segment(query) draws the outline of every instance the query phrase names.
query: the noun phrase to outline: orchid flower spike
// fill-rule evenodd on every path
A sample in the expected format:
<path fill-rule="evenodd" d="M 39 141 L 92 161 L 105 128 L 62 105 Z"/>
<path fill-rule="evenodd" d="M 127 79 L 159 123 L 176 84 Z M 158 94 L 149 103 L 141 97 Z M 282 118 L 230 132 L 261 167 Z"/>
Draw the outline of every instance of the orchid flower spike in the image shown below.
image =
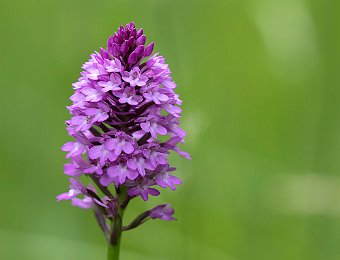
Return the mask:
<path fill-rule="evenodd" d="M 175 190 L 177 185 L 181 184 L 181 180 L 171 174 L 176 168 L 170 167 L 168 159 L 171 150 L 190 160 L 189 154 L 180 150 L 178 144 L 183 143 L 184 131 L 180 128 L 179 120 L 181 112 L 180 106 L 182 102 L 175 92 L 176 85 L 172 79 L 170 70 L 163 57 L 156 53 L 152 55 L 155 43 L 146 44 L 146 37 L 142 29 L 136 30 L 134 23 L 130 23 L 121 27 L 108 39 L 106 48 L 100 48 L 99 52 L 92 53 L 90 58 L 82 67 L 81 77 L 73 84 L 74 94 L 70 97 L 72 104 L 67 107 L 71 115 L 70 119 L 66 121 L 68 134 L 74 139 L 62 147 L 63 151 L 67 152 L 66 158 L 71 159 L 64 168 L 66 175 L 70 176 L 70 191 L 57 196 L 57 200 L 71 200 L 73 205 L 82 208 L 94 210 L 97 221 L 109 244 L 108 259 L 119 259 L 119 244 L 122 231 L 131 229 L 140 225 L 149 219 L 175 220 L 173 216 L 174 211 L 168 204 L 160 205 L 139 215 L 133 222 L 126 226 L 122 224 L 123 212 L 131 199 L 139 197 L 145 201 L 160 194 L 160 188 L 168 188 Z M 93 184 L 84 185 L 81 179 L 83 175 L 89 177 Z"/>

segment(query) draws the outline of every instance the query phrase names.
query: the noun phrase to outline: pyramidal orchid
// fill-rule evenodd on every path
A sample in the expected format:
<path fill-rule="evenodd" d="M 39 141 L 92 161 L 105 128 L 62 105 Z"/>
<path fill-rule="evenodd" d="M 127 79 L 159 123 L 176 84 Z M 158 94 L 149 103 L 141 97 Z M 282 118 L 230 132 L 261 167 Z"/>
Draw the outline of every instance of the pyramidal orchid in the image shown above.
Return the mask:
<path fill-rule="evenodd" d="M 190 160 L 189 154 L 180 150 L 177 145 L 184 142 L 185 133 L 179 126 L 181 100 L 175 92 L 176 85 L 170 75 L 170 71 L 163 57 L 156 53 L 152 55 L 155 43 L 146 44 L 146 37 L 142 29 L 137 30 L 133 22 L 121 27 L 108 39 L 106 48 L 92 54 L 90 60 L 83 65 L 81 75 L 77 82 L 73 84 L 74 92 L 70 98 L 73 103 L 67 108 L 72 116 L 66 123 L 68 134 L 74 139 L 61 147 L 67 153 L 66 157 L 71 161 L 64 166 L 64 173 L 70 177 L 69 191 L 57 196 L 57 200 L 71 200 L 72 205 L 86 209 L 92 209 L 99 225 L 108 243 L 108 260 L 118 259 L 121 234 L 125 231 L 130 230 L 139 226 L 149 219 L 174 220 L 174 211 L 169 204 L 162 204 L 140 214 L 130 223 L 123 225 L 123 214 L 130 200 L 138 197 L 145 201 L 151 197 L 160 195 L 160 188 L 168 188 L 175 190 L 177 185 L 181 184 L 180 180 L 171 173 L 176 169 L 170 166 L 168 159 L 171 150 Z M 87 185 L 83 184 L 84 176 L 88 177 L 91 182 Z"/>

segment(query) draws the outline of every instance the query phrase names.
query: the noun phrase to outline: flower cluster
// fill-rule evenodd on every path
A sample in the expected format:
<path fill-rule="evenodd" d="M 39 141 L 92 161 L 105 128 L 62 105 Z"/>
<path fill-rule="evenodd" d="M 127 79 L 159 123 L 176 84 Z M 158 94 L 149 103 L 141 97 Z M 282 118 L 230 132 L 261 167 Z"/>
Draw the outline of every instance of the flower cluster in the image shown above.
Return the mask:
<path fill-rule="evenodd" d="M 106 49 L 101 48 L 99 52 L 92 54 L 90 60 L 83 65 L 80 79 L 72 85 L 75 91 L 70 98 L 73 103 L 67 108 L 72 116 L 70 120 L 66 121 L 68 134 L 74 137 L 74 141 L 66 143 L 61 149 L 67 152 L 66 158 L 70 158 L 70 162 L 63 167 L 65 174 L 71 176 L 70 192 L 58 195 L 57 200 L 72 199 L 72 204 L 84 208 L 92 208 L 95 204 L 109 209 L 114 200 L 107 197 L 100 198 L 92 185 L 85 187 L 78 178 L 83 175 L 90 176 L 103 192 L 110 185 L 114 185 L 116 189 L 125 188 L 129 197 L 139 196 L 144 200 L 148 200 L 149 195 L 154 196 L 160 195 L 157 187 L 176 189 L 176 185 L 182 182 L 170 173 L 176 169 L 169 165 L 168 158 L 170 151 L 174 151 L 189 159 L 189 155 L 179 149 L 177 145 L 182 142 L 185 133 L 179 126 L 181 100 L 174 90 L 176 86 L 170 75 L 170 71 L 163 57 L 157 53 L 151 56 L 155 43 L 146 44 L 146 37 L 141 29 L 136 31 L 135 24 L 131 23 L 121 27 L 108 40 Z M 150 217 L 171 220 L 173 211 L 167 207 L 162 206 Z M 80 194 L 84 199 L 77 198 Z"/>

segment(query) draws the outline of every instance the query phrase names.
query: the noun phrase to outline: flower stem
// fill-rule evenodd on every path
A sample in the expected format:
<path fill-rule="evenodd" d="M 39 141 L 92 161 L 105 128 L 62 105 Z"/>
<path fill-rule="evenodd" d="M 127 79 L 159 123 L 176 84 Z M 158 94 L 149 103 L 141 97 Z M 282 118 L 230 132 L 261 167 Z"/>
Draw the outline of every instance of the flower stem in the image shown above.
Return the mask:
<path fill-rule="evenodd" d="M 107 260 L 119 260 L 120 246 L 122 231 L 122 223 L 125 208 L 119 207 L 119 211 L 117 216 L 113 218 L 110 237 L 108 243 Z M 126 189 L 123 189 L 120 194 L 120 199 L 119 197 L 120 205 L 126 198 L 127 194 Z"/>
<path fill-rule="evenodd" d="M 119 215 L 114 218 L 112 226 L 112 230 L 110 238 L 108 244 L 108 249 L 107 260 L 119 260 L 120 245 L 122 232 L 122 224 L 123 210 L 120 210 Z"/>
<path fill-rule="evenodd" d="M 109 243 L 108 245 L 107 260 L 119 260 L 120 243 L 118 243 L 114 245 L 112 245 Z"/>

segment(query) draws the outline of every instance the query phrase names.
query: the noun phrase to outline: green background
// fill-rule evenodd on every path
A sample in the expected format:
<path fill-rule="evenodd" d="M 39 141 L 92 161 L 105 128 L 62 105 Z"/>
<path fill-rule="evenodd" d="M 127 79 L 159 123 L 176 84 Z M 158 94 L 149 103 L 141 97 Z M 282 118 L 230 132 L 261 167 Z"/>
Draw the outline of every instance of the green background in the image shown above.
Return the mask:
<path fill-rule="evenodd" d="M 0 202 L 0 260 L 48 260 L 105 259 L 106 251 L 105 241 L 90 212 L 71 207 L 69 203 L 56 203 L 55 196 L 67 190 L 67 178 L 63 174 L 64 154 L 59 147 L 70 138 L 66 134 L 64 122 L 69 116 L 65 107 L 71 103 L 68 99 L 72 92 L 71 83 L 77 80 L 81 66 L 93 51 L 105 46 L 106 40 L 120 25 L 135 20 L 136 26 L 144 28 L 149 41 L 156 41 L 155 50 L 164 55 L 172 70 L 183 104 L 182 126 L 188 133 L 183 149 L 191 153 L 193 161 L 173 156 L 172 161 L 184 183 L 176 192 L 166 190 L 148 202 L 134 201 L 127 215 L 127 221 L 140 212 L 161 202 L 169 202 L 176 208 L 177 222 L 150 221 L 136 230 L 123 233 L 122 259 L 301 260 L 340 260 L 340 36 L 340 0 L 225 0 L 221 1 L 147 0 L 94 1 L 84 0 L 0 0 L 0 95 L 1 99 Z"/>

